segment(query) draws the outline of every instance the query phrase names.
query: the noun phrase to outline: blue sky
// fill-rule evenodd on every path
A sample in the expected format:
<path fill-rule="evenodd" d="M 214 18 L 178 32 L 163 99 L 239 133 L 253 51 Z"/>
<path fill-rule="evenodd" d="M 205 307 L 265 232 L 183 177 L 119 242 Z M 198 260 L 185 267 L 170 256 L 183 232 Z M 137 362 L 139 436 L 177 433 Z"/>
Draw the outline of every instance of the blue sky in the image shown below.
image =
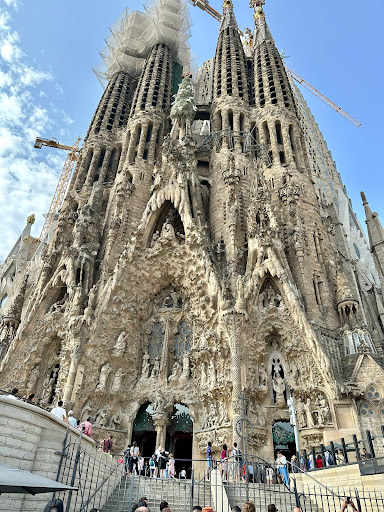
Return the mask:
<path fill-rule="evenodd" d="M 104 46 L 104 38 L 109 35 L 108 27 L 118 19 L 125 7 L 143 9 L 140 1 L 67 0 L 61 3 L 48 0 L 0 0 L 0 198 L 2 210 L 0 260 L 5 257 L 23 228 L 28 215 L 34 211 L 37 218 L 33 233 L 37 237 L 43 221 L 42 214 L 47 211 L 65 156 L 64 152 L 47 148 L 40 150 L 32 149 L 35 136 L 54 137 L 65 143 L 73 143 L 78 135 L 84 136 L 103 90 L 91 69 L 101 63 L 98 53 Z M 382 26 L 384 3 L 372 0 L 366 6 L 354 0 L 326 0 L 322 2 L 267 0 L 265 8 L 268 22 L 280 51 L 284 48 L 289 57 L 287 64 L 342 108 L 363 124 L 358 129 L 304 89 L 304 95 L 326 139 L 360 219 L 364 224 L 364 217 L 359 192 L 364 189 L 373 210 L 378 211 L 384 222 L 382 157 L 384 108 L 383 81 L 383 64 L 384 42 Z M 219 22 L 197 8 L 190 6 L 190 15 L 192 23 L 190 45 L 200 64 L 214 55 Z M 252 12 L 246 0 L 234 2 L 236 16 L 241 27 L 252 26 Z M 211 0 L 211 5 L 221 12 L 221 1 Z"/>

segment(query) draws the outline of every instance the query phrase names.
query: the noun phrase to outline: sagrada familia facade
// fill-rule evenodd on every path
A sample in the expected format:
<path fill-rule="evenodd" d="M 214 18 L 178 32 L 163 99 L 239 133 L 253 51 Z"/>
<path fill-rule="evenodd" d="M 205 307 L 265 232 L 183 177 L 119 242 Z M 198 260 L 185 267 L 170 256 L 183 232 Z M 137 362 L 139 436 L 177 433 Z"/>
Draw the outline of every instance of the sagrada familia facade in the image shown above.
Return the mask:
<path fill-rule="evenodd" d="M 159 0 L 150 11 L 126 13 L 112 32 L 104 77 L 107 84 L 84 141 L 66 199 L 48 239 L 39 245 L 28 239 L 32 218 L 1 269 L 0 389 L 18 388 L 22 394 L 34 392 L 47 408 L 61 398 L 78 418 L 93 417 L 96 439 L 113 433 L 119 450 L 136 438 L 146 456 L 162 444 L 181 458 L 204 459 L 206 443 L 211 440 L 214 446 L 239 440 L 241 420 L 245 414 L 252 426 L 249 432 L 249 449 L 270 460 L 277 445 L 292 442 L 278 433 L 290 424 L 286 401 L 292 388 L 295 401 L 301 446 L 306 448 L 370 429 L 376 433 L 384 419 L 383 353 L 384 343 L 384 231 L 362 193 L 369 237 L 367 242 L 327 145 L 302 95 L 289 78 L 266 21 L 262 0 L 250 0 L 254 10 L 255 31 L 244 47 L 231 0 L 225 0 L 215 56 L 192 79 L 186 69 L 188 28 L 185 24 L 187 6 L 180 0 Z"/>

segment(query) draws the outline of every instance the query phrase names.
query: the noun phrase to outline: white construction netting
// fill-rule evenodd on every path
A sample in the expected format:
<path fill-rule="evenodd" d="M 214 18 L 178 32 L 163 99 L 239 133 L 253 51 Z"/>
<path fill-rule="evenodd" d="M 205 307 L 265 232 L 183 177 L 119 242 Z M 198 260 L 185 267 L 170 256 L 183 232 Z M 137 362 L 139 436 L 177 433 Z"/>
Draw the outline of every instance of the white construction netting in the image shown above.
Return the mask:
<path fill-rule="evenodd" d="M 100 53 L 103 63 L 93 70 L 104 87 L 110 79 L 117 71 L 125 71 L 133 77 L 140 75 L 145 60 L 153 46 L 158 43 L 166 44 L 172 52 L 175 60 L 181 64 L 185 71 L 189 71 L 190 63 L 190 48 L 187 42 L 191 35 L 187 0 L 155 0 L 154 3 L 144 5 L 145 12 L 137 11 L 132 11 L 126 8 L 119 20 L 110 28 L 111 35 L 106 39 L 106 46 Z"/>

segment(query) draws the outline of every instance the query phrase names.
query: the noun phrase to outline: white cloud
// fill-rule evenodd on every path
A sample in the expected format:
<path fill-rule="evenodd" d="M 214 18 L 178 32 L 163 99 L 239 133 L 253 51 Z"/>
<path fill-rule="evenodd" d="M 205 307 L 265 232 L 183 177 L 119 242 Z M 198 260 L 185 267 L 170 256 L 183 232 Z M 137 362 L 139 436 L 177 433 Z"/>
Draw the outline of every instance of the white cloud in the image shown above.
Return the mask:
<path fill-rule="evenodd" d="M 21 50 L 17 44 L 18 40 L 18 34 L 15 32 L 11 33 L 8 33 L 0 43 L 0 54 L 4 61 L 12 63 L 20 59 L 23 54 Z"/>
<path fill-rule="evenodd" d="M 4 0 L 5 3 L 10 7 L 17 8 L 19 5 L 19 0 Z"/>
<path fill-rule="evenodd" d="M 0 197 L 2 208 L 3 223 L 1 229 L 0 259 L 5 258 L 25 225 L 27 216 L 32 212 L 36 213 L 36 222 L 33 234 L 38 235 L 44 221 L 42 214 L 48 210 L 66 155 L 62 152 L 54 152 L 46 149 L 39 151 L 33 148 L 36 135 L 50 137 L 52 133 L 59 132 L 60 128 L 71 125 L 74 121 L 63 111 L 56 111 L 49 100 L 49 93 L 43 89 L 45 83 L 54 79 L 49 71 L 36 68 L 31 64 L 21 46 L 19 35 L 12 27 L 12 20 L 8 11 L 0 8 L 0 182 Z M 5 4 L 14 8 L 18 6 L 18 0 L 4 0 Z M 60 85 L 55 83 L 56 89 L 61 90 Z M 58 121 L 61 125 L 57 126 Z"/>
<path fill-rule="evenodd" d="M 53 77 L 50 73 L 34 69 L 25 65 L 23 68 L 23 73 L 21 77 L 21 81 L 23 85 L 28 86 L 34 86 L 39 84 L 45 80 L 52 80 Z"/>

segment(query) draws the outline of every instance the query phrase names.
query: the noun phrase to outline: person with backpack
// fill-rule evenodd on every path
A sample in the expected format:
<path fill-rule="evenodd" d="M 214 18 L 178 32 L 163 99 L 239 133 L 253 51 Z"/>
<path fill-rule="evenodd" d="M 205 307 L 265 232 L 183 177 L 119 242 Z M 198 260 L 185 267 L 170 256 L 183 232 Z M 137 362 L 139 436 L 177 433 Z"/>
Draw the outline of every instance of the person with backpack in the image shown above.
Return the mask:
<path fill-rule="evenodd" d="M 232 453 L 231 454 L 233 458 L 234 477 L 236 482 L 239 482 L 242 466 L 242 458 L 240 449 L 238 447 L 237 442 L 234 442 L 233 447 Z"/>
<path fill-rule="evenodd" d="M 103 440 L 102 451 L 105 453 L 110 453 L 111 450 L 113 445 L 113 436 L 111 435 L 107 438 Z"/>

